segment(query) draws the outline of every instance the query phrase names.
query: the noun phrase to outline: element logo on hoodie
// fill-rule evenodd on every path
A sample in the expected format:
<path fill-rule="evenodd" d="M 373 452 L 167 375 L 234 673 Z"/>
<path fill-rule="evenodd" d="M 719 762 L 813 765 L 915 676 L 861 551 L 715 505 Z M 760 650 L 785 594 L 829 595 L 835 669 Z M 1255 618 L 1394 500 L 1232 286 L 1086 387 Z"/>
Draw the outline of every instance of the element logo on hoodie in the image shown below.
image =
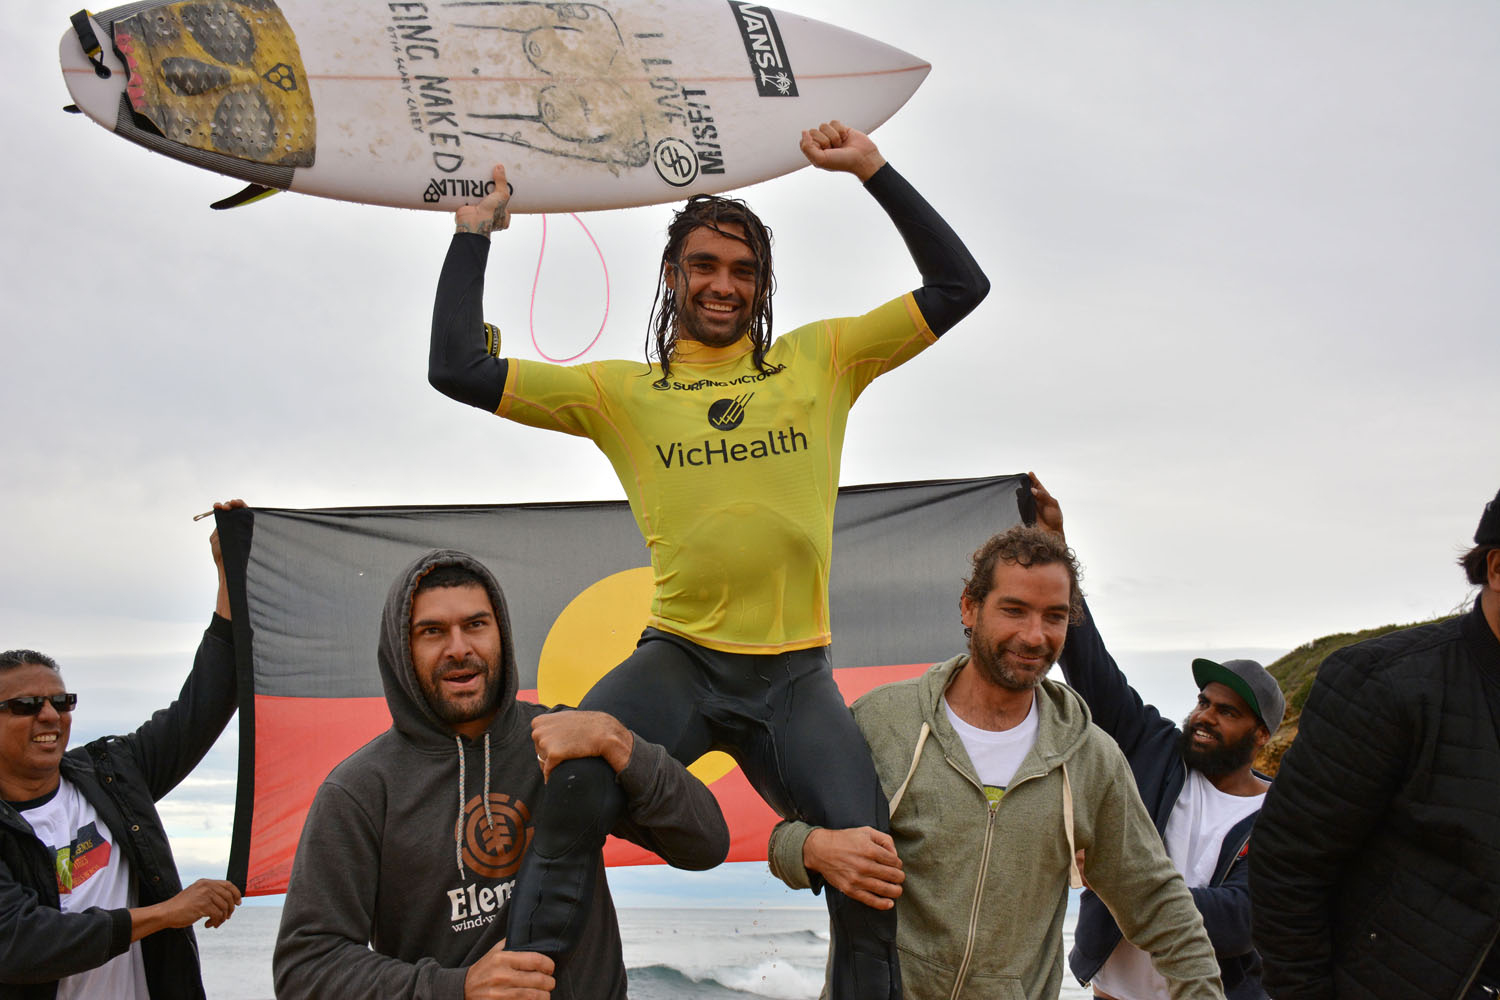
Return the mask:
<path fill-rule="evenodd" d="M 489 796 L 489 817 L 480 797 L 476 795 L 466 802 L 458 834 L 462 842 L 462 854 L 465 867 L 484 878 L 502 878 L 512 875 L 518 870 L 522 856 L 532 840 L 534 829 L 529 808 L 524 802 L 506 794 L 491 792 Z"/>

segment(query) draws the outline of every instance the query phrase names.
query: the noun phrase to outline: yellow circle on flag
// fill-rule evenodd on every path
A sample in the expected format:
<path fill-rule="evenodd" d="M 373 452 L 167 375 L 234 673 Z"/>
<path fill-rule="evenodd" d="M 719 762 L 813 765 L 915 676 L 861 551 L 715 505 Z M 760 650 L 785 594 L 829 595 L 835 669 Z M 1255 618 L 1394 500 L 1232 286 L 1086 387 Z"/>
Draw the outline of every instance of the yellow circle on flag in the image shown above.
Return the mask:
<path fill-rule="evenodd" d="M 640 567 L 615 573 L 592 584 L 570 602 L 556 618 L 544 642 L 539 659 L 537 687 L 539 703 L 578 705 L 585 694 L 609 671 L 629 657 L 648 622 L 653 583 L 651 568 Z M 688 768 L 692 774 L 708 785 L 735 768 L 734 760 L 725 753 L 714 751 L 702 756 Z"/>

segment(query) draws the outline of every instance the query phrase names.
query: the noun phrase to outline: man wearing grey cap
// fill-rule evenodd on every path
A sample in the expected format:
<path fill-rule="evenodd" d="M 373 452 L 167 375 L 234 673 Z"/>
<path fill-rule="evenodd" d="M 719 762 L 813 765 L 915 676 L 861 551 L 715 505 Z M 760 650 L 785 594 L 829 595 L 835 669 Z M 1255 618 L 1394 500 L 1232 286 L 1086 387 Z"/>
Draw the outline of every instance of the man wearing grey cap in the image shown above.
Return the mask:
<path fill-rule="evenodd" d="M 1127 758 L 1141 796 L 1174 863 L 1189 887 L 1218 960 L 1227 1000 L 1261 999 L 1260 960 L 1251 943 L 1246 856 L 1250 835 L 1270 782 L 1251 768 L 1255 752 L 1269 740 L 1281 723 L 1286 703 L 1275 679 L 1253 660 L 1193 660 L 1191 670 L 1198 701 L 1180 728 L 1153 706 L 1144 704 L 1110 655 L 1086 605 L 1080 622 L 1070 625 L 1059 663 L 1069 684 L 1085 699 L 1095 723 L 1115 740 Z M 1167 999 L 1167 984 L 1153 969 L 1148 955 L 1124 939 L 1112 913 L 1092 891 L 1083 893 L 1069 964 L 1079 982 L 1093 987 L 1096 996 L 1124 1000 Z M 1032 475 L 1038 526 L 1063 537 L 1061 506 Z"/>
<path fill-rule="evenodd" d="M 1473 547 L 1458 560 L 1480 593 L 1471 612 L 1437 623 L 1390 633 L 1337 651 L 1322 663 L 1299 721 L 1299 736 L 1285 756 L 1260 820 L 1250 874 L 1255 938 L 1265 961 L 1265 985 L 1277 999 L 1403 997 L 1478 1000 L 1500 996 L 1500 667 L 1500 496 L 1498 492 L 1481 516 Z"/>

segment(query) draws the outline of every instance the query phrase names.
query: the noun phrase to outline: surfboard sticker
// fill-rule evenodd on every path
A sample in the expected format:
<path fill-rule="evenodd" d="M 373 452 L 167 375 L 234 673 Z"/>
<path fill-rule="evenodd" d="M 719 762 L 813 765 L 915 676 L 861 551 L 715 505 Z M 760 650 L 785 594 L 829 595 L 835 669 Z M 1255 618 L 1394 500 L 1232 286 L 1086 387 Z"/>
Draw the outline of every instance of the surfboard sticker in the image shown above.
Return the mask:
<path fill-rule="evenodd" d="M 899 109 L 926 77 L 931 65 L 909 53 L 840 27 L 742 0 L 602 0 L 550 3 L 516 0 L 185 0 L 162 4 L 140 2 L 92 15 L 102 38 L 114 38 L 130 64 L 118 78 L 99 78 L 74 30 L 61 40 L 60 59 L 73 100 L 93 121 L 153 151 L 262 185 L 355 202 L 448 211 L 488 194 L 493 164 L 505 163 L 516 213 L 577 211 L 645 205 L 744 187 L 806 166 L 797 144 L 800 130 L 834 118 L 868 133 Z M 110 69 L 119 64 L 112 46 L 99 55 Z"/>
<path fill-rule="evenodd" d="M 272 0 L 192 0 L 153 7 L 113 23 L 115 48 L 126 61 L 128 76 L 126 94 L 135 113 L 149 120 L 164 137 L 189 147 L 269 165 L 300 167 L 314 164 L 316 140 L 315 115 L 298 46 L 290 24 Z"/>
<path fill-rule="evenodd" d="M 728 0 L 736 15 L 736 19 L 755 78 L 760 97 L 798 97 L 795 78 L 785 52 L 785 48 L 772 11 L 762 5 L 736 0 Z"/>

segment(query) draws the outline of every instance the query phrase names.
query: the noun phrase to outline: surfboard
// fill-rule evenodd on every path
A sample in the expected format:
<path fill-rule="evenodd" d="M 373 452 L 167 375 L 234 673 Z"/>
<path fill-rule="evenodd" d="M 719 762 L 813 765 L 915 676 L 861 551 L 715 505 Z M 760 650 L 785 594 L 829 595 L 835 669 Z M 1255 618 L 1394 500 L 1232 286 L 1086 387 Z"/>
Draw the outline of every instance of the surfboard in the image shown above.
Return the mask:
<path fill-rule="evenodd" d="M 515 213 L 593 210 L 656 203 L 750 185 L 807 165 L 797 146 L 799 131 L 834 118 L 868 133 L 896 112 L 926 77 L 930 64 L 896 48 L 834 25 L 740 0 L 606 0 L 548 3 L 519 0 L 184 0 L 134 3 L 75 19 L 59 45 L 63 73 L 76 107 L 105 128 L 156 153 L 249 182 L 253 190 L 283 190 L 370 204 L 449 212 L 488 193 L 492 165 L 506 164 Z"/>

